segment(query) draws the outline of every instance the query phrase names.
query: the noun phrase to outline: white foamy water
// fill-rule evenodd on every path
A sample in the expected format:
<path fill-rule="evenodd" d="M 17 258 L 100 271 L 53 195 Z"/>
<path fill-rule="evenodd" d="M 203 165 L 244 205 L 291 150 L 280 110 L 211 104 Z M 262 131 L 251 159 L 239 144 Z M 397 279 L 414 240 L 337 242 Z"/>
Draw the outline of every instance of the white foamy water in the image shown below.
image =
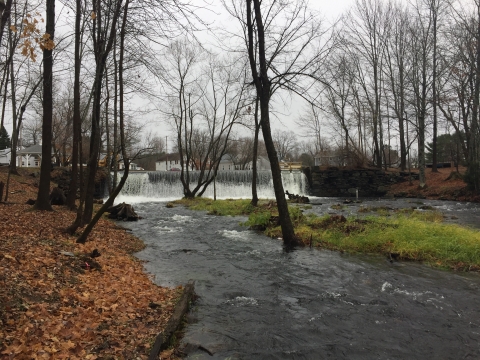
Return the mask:
<path fill-rule="evenodd" d="M 395 287 L 389 282 L 384 282 L 380 290 L 383 292 L 395 293 L 404 295 L 410 297 L 414 300 L 416 300 L 422 297 L 429 296 L 425 301 L 432 304 L 439 301 L 438 299 L 444 299 L 443 295 L 436 294 L 430 291 L 409 291 Z"/>
<path fill-rule="evenodd" d="M 237 306 L 254 306 L 258 305 L 258 301 L 254 298 L 250 297 L 238 296 L 237 297 L 231 300 L 227 300 L 226 303 L 230 305 Z"/>
<path fill-rule="evenodd" d="M 157 232 L 162 233 L 180 232 L 183 232 L 183 229 L 179 227 L 161 226 L 155 226 L 153 227 Z"/>
<path fill-rule="evenodd" d="M 223 230 L 218 233 L 225 237 L 230 239 L 241 240 L 245 240 L 248 236 L 249 233 L 246 231 L 241 231 L 241 232 L 234 230 Z"/>
<path fill-rule="evenodd" d="M 121 192 L 117 197 L 116 202 L 140 203 L 149 202 L 169 201 L 182 198 L 184 194 L 179 172 L 159 171 L 153 172 L 140 172 L 130 173 L 124 186 Z M 215 186 L 217 199 L 223 199 L 232 198 L 234 199 L 251 197 L 251 193 L 252 171 L 240 170 L 238 171 L 220 171 L 217 176 Z M 307 187 L 308 182 L 305 175 L 300 172 L 282 172 L 282 180 L 285 190 L 294 194 L 307 195 Z M 257 182 L 257 191 L 259 198 L 267 199 L 271 199 L 275 198 L 271 173 L 268 171 L 262 171 L 258 173 Z M 203 197 L 214 198 L 214 185 L 212 182 L 203 195 Z M 191 190 L 195 187 L 198 175 L 196 172 L 190 173 L 191 179 Z"/>
<path fill-rule="evenodd" d="M 195 220 L 190 216 L 174 215 L 172 218 L 172 220 L 178 223 L 182 223 L 195 222 Z"/>

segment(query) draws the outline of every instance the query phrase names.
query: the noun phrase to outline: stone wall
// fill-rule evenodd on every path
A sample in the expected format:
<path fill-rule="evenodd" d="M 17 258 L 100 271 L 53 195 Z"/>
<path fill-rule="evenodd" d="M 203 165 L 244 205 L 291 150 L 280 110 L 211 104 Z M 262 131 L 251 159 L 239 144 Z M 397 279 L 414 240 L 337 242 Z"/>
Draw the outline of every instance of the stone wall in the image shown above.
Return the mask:
<path fill-rule="evenodd" d="M 59 167 L 53 170 L 51 174 L 51 180 L 56 183 L 59 188 L 64 192 L 65 196 L 69 195 L 68 194 L 71 180 L 71 168 Z M 95 183 L 94 198 L 101 199 L 105 197 L 106 191 L 106 177 L 109 175 L 105 168 L 99 168 L 96 175 L 95 179 Z M 85 176 L 84 184 L 86 184 L 86 178 L 87 172 L 85 167 L 84 169 L 84 178 Z M 77 197 L 80 195 L 77 193 Z"/>
<path fill-rule="evenodd" d="M 310 169 L 310 173 L 306 172 L 310 185 L 310 195 L 321 197 L 355 197 L 358 188 L 358 197 L 376 197 L 383 196 L 388 192 L 390 185 L 400 182 L 407 181 L 409 174 L 405 172 L 390 171 L 386 171 L 378 169 L 341 169 L 332 167 L 325 169 L 317 166 Z M 412 177 L 418 179 L 418 174 L 412 173 Z"/>

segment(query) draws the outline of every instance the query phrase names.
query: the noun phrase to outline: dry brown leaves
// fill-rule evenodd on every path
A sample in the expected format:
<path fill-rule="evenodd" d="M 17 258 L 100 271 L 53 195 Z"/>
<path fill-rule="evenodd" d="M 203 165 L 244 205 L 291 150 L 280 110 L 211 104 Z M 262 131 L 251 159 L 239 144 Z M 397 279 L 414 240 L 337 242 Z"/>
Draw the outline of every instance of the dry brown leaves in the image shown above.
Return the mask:
<path fill-rule="evenodd" d="M 76 238 L 63 233 L 63 229 L 73 221 L 75 214 L 59 206 L 52 212 L 32 211 L 30 206 L 22 204 L 29 198 L 36 198 L 35 178 L 12 177 L 8 204 L 0 204 L 0 310 L 0 359 L 95 359 L 99 358 L 132 359 L 145 359 L 156 335 L 163 329 L 181 292 L 181 288 L 173 289 L 156 286 L 143 271 L 142 264 L 128 253 L 142 248 L 141 242 L 113 223 L 105 219 L 100 221 L 85 245 L 75 244 Z M 92 261 L 88 255 L 96 248 L 102 255 Z M 0 181 L 5 181 L 6 173 L 0 173 Z M 101 269 L 93 269 L 97 262 Z"/>
<path fill-rule="evenodd" d="M 419 189 L 419 180 L 415 180 L 411 183 L 408 181 L 392 185 L 389 192 L 390 195 L 402 197 L 415 197 L 431 199 L 438 199 L 464 201 L 480 202 L 480 197 L 468 191 L 467 191 L 465 182 L 459 178 L 448 179 L 452 172 L 457 170 L 454 168 L 439 168 L 437 173 L 433 173 L 430 169 L 426 169 L 426 183 L 427 185 L 425 189 Z M 466 170 L 464 167 L 460 167 L 459 170 L 460 174 L 464 174 Z"/>

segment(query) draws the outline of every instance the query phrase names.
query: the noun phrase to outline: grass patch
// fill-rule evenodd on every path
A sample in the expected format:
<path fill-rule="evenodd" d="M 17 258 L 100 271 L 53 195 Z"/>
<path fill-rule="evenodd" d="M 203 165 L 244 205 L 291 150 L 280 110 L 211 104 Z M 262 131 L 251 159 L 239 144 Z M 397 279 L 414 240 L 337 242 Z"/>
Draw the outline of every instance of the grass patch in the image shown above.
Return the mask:
<path fill-rule="evenodd" d="M 339 215 L 327 215 L 320 217 L 313 214 L 303 215 L 301 207 L 289 206 L 289 210 L 296 234 L 305 244 L 335 250 L 354 253 L 373 253 L 386 255 L 395 254 L 398 259 L 420 261 L 436 266 L 459 270 L 480 270 L 480 231 L 455 225 L 442 223 L 443 213 L 436 211 L 411 209 L 413 208 L 395 210 L 383 208 L 374 208 L 364 209 L 361 213 L 373 212 L 373 214 L 362 218 Z M 261 201 L 258 207 L 252 207 L 249 200 L 228 200 L 195 199 L 177 201 L 195 210 L 205 210 L 212 214 L 221 215 L 249 215 L 248 220 L 243 224 L 251 228 L 264 231 L 269 237 L 282 237 L 276 206 L 274 202 Z"/>
<path fill-rule="evenodd" d="M 346 208 L 347 207 L 341 204 L 334 204 L 330 206 L 331 209 L 336 210 L 342 210 Z"/>
<path fill-rule="evenodd" d="M 232 216 L 247 215 L 251 213 L 254 209 L 250 204 L 250 200 L 246 200 L 242 199 L 238 200 L 229 199 L 225 200 L 215 200 L 208 198 L 198 198 L 190 199 L 184 198 L 179 200 L 174 201 L 173 203 L 183 205 L 193 210 L 197 210 L 206 211 L 210 215 Z"/>

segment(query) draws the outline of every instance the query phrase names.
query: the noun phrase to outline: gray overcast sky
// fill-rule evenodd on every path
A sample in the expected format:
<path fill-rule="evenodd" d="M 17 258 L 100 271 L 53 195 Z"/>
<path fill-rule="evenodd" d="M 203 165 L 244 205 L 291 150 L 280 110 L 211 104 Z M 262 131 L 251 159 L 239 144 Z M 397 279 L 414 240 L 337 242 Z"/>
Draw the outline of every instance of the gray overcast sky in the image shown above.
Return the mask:
<path fill-rule="evenodd" d="M 277 117 L 272 118 L 272 127 L 275 129 L 287 129 L 294 132 L 296 126 L 294 121 L 302 112 L 305 105 L 300 99 L 296 98 L 291 99 L 286 93 L 281 100 L 278 96 L 273 106 L 274 113 Z M 335 20 L 353 4 L 354 0 L 310 0 L 310 7 L 318 11 L 325 20 L 329 23 Z M 227 14 L 224 14 L 220 0 L 215 0 L 211 3 L 216 12 L 221 13 L 217 16 L 213 15 L 209 12 L 210 21 L 215 21 L 215 25 L 219 24 L 221 25 L 233 21 Z M 64 33 L 70 29 L 65 28 L 65 24 L 62 20 L 66 14 L 66 10 L 58 0 L 56 6 L 56 13 L 59 18 L 57 33 Z M 148 126 L 149 129 L 161 136 L 165 136 L 168 129 L 166 125 L 153 122 L 156 125 Z M 7 110 L 5 126 L 11 135 L 11 112 Z M 152 114 L 152 119 L 158 117 Z M 282 99 L 285 103 L 284 105 Z"/>
<path fill-rule="evenodd" d="M 272 119 L 272 128 L 275 129 L 289 130 L 294 132 L 298 132 L 298 127 L 295 123 L 295 120 L 301 115 L 304 110 L 306 103 L 297 96 L 290 97 L 287 93 L 283 93 L 281 98 L 276 95 L 272 104 L 272 108 L 274 116 Z M 314 10 L 320 13 L 321 17 L 325 22 L 326 27 L 332 24 L 346 11 L 351 7 L 355 0 L 309 0 L 309 6 Z M 229 22 L 235 21 L 225 13 L 225 15 L 221 14 L 215 22 L 217 26 L 228 27 Z"/>

